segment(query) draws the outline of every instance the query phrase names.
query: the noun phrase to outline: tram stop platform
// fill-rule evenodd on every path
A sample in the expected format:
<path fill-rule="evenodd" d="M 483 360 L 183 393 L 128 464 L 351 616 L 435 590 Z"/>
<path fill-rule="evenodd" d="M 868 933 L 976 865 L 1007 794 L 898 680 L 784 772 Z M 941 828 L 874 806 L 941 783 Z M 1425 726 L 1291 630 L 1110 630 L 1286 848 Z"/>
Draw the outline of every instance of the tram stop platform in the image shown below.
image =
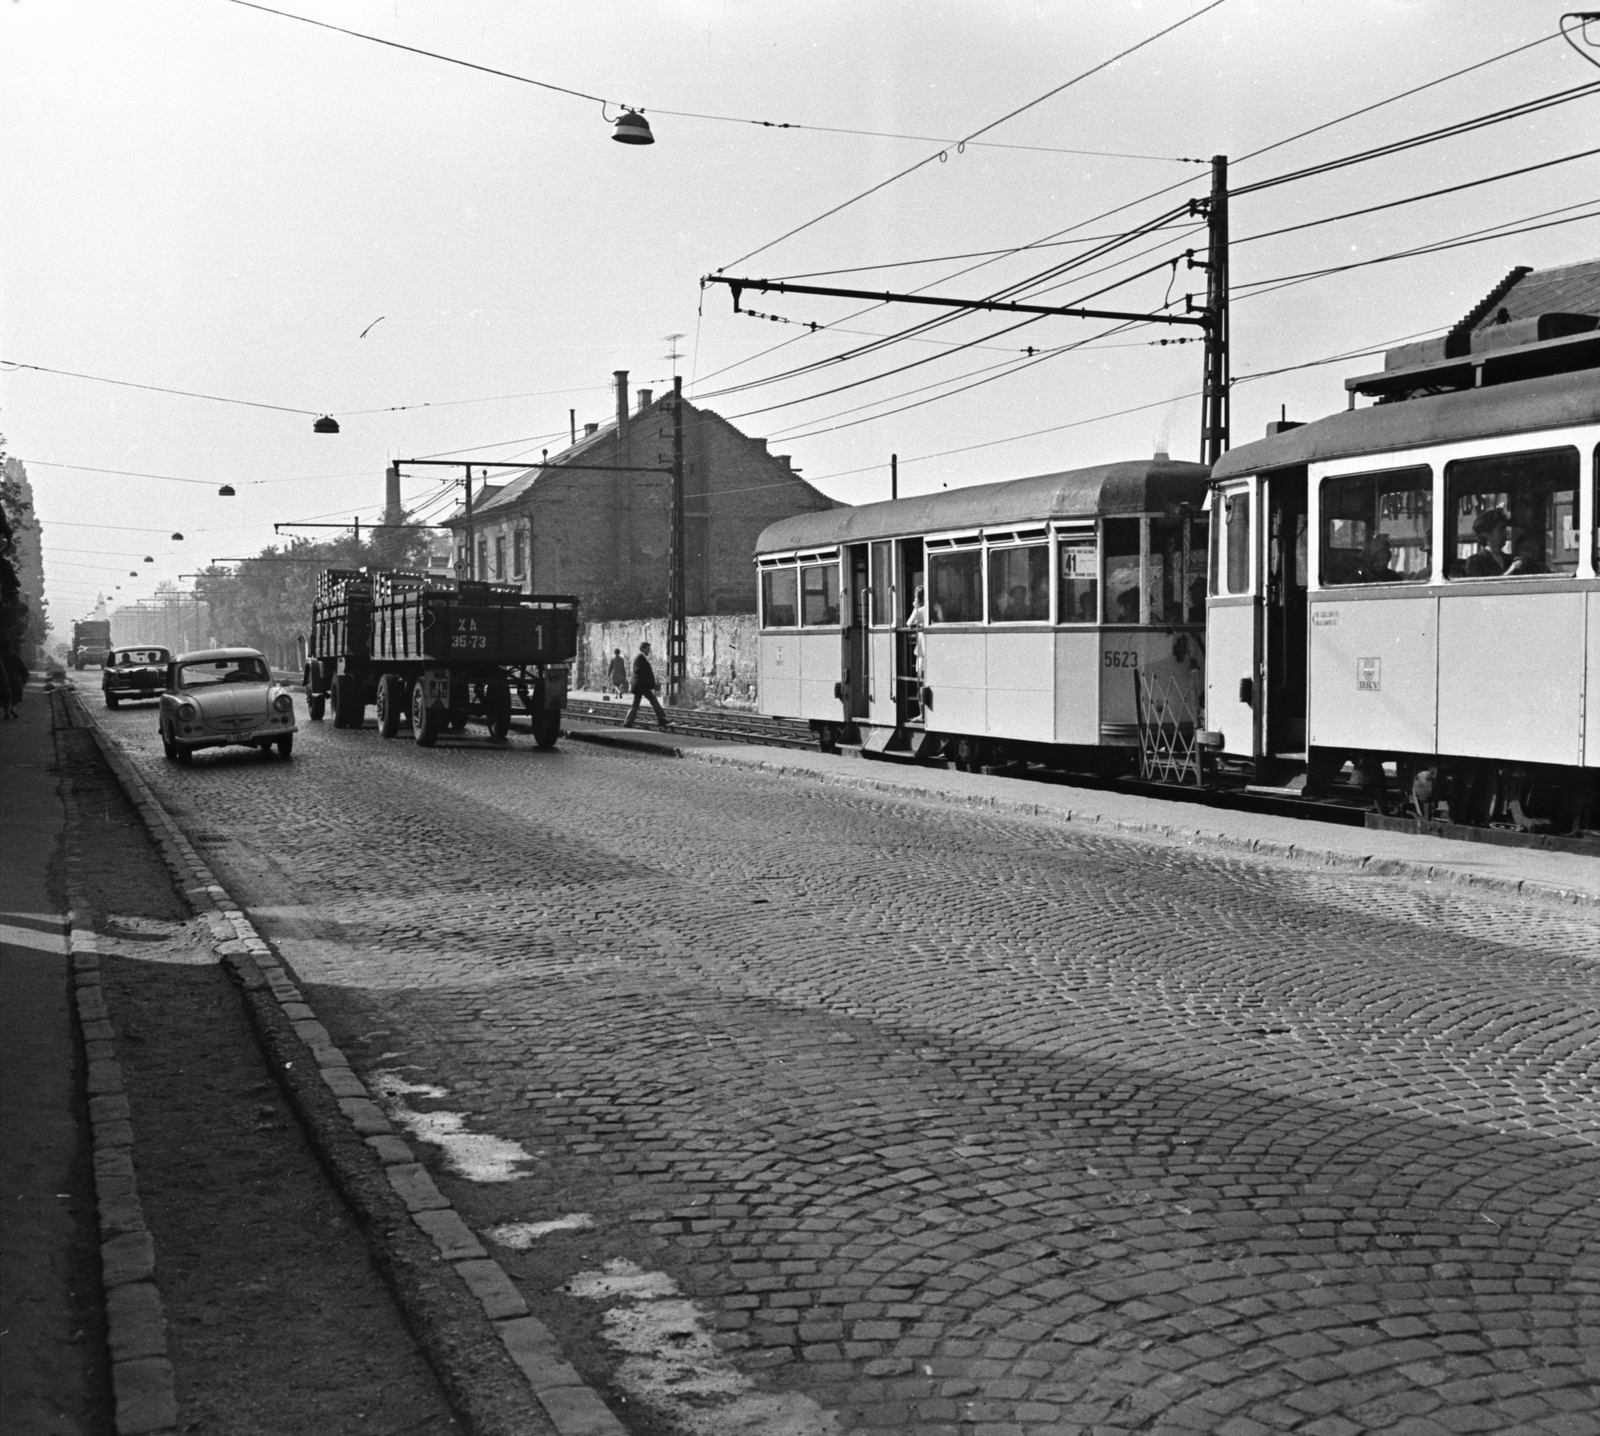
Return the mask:
<path fill-rule="evenodd" d="M 899 798 L 980 807 L 1186 844 L 1219 852 L 1249 853 L 1312 865 L 1472 886 L 1550 901 L 1600 907 L 1600 859 L 1571 853 L 1390 831 L 1103 789 L 1076 787 L 1050 781 L 962 772 L 889 760 L 866 760 L 854 749 L 832 754 L 735 742 L 643 728 L 627 729 L 573 720 L 563 730 L 572 741 L 689 760 L 756 769 L 785 776 L 866 789 Z"/>

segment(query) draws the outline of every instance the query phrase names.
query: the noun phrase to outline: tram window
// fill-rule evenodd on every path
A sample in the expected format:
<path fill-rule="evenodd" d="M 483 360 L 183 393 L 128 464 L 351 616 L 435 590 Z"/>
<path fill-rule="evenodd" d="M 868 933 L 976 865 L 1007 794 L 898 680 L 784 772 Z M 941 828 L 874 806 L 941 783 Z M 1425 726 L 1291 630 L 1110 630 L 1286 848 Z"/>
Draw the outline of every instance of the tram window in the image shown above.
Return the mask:
<path fill-rule="evenodd" d="M 1152 518 L 1150 525 L 1150 549 L 1148 561 L 1148 593 L 1150 622 L 1164 624 L 1203 621 L 1205 567 L 1206 515 L 1190 516 L 1191 532 L 1187 566 L 1184 551 L 1184 518 Z M 1185 619 L 1185 597 L 1187 593 L 1189 617 Z"/>
<path fill-rule="evenodd" d="M 1098 557 L 1096 537 L 1091 527 L 1087 532 L 1061 535 L 1059 541 L 1060 565 L 1058 622 L 1064 624 L 1098 622 Z"/>
<path fill-rule="evenodd" d="M 1224 497 L 1224 531 L 1221 536 L 1221 544 L 1225 551 L 1225 565 L 1226 593 L 1241 594 L 1249 591 L 1249 558 L 1251 498 L 1248 491 L 1240 491 Z"/>
<path fill-rule="evenodd" d="M 1380 583 L 1425 582 L 1432 574 L 1432 468 L 1424 465 L 1392 470 L 1334 477 L 1322 480 L 1319 503 L 1322 522 L 1321 582 L 1328 586 Z"/>
<path fill-rule="evenodd" d="M 891 544 L 887 542 L 875 542 L 870 547 L 870 623 L 875 626 L 892 626 L 895 618 L 892 592 L 892 556 Z"/>
<path fill-rule="evenodd" d="M 1140 620 L 1140 520 L 1123 518 L 1104 520 L 1104 549 L 1106 623 L 1137 624 Z"/>
<path fill-rule="evenodd" d="M 978 549 L 930 552 L 927 557 L 931 622 L 947 624 L 962 623 L 981 623 L 983 619 L 982 552 Z"/>
<path fill-rule="evenodd" d="M 989 613 L 993 622 L 1049 621 L 1049 550 L 1043 544 L 993 549 L 989 551 Z"/>
<path fill-rule="evenodd" d="M 831 626 L 839 623 L 839 569 L 836 563 L 806 566 L 800 569 L 802 609 L 802 622 L 804 626 Z"/>
<path fill-rule="evenodd" d="M 763 625 L 768 628 L 797 627 L 797 570 L 792 568 L 775 568 L 762 571 L 762 595 Z"/>
<path fill-rule="evenodd" d="M 1579 550 L 1578 513 L 1579 456 L 1575 447 L 1567 447 L 1454 461 L 1446 467 L 1446 489 L 1451 528 L 1449 578 L 1508 577 L 1576 573 Z"/>

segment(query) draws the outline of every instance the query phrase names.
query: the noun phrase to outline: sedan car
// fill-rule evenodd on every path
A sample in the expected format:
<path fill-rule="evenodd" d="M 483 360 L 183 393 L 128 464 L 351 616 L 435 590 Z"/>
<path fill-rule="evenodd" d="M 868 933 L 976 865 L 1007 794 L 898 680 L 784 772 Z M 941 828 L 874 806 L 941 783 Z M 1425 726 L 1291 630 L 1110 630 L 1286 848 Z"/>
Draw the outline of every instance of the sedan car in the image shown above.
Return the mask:
<path fill-rule="evenodd" d="M 224 746 L 253 746 L 269 752 L 274 746 L 283 759 L 291 755 L 296 727 L 293 699 L 287 687 L 274 679 L 262 653 L 250 648 L 228 648 L 182 653 L 169 665 L 166 688 L 161 697 L 159 728 L 166 758 L 187 765 L 197 749 Z"/>
<path fill-rule="evenodd" d="M 167 682 L 167 671 L 173 657 L 167 648 L 158 646 L 114 648 L 108 653 L 103 668 L 102 687 L 106 708 L 116 709 L 121 701 L 158 700 Z"/>

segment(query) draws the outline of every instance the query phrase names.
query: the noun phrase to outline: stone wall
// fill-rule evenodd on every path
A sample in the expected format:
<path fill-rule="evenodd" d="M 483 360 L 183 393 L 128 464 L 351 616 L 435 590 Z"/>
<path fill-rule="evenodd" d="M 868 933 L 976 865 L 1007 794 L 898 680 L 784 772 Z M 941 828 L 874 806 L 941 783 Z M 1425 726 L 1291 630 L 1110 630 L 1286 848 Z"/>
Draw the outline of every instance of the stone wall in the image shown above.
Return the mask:
<path fill-rule="evenodd" d="M 686 624 L 686 702 L 697 705 L 754 709 L 758 669 L 758 627 L 756 614 L 725 614 L 688 617 Z M 580 627 L 579 650 L 572 681 L 573 688 L 599 691 L 606 685 L 606 672 L 613 650 L 620 648 L 630 668 L 641 641 L 652 643 L 651 662 L 664 692 L 667 678 L 667 623 L 663 617 L 583 623 Z"/>

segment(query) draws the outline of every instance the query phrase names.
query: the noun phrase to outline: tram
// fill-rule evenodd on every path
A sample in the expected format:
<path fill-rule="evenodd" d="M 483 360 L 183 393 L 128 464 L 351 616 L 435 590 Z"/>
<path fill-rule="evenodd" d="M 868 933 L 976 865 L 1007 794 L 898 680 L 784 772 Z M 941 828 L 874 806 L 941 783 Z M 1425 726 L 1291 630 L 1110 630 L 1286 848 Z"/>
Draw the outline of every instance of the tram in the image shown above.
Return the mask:
<path fill-rule="evenodd" d="M 1216 770 L 1320 793 L 1346 763 L 1379 795 L 1390 780 L 1416 816 L 1482 826 L 1591 828 L 1600 760 L 1600 480 L 1600 333 L 1589 316 L 1546 316 L 1487 336 L 1476 349 L 1451 354 L 1445 341 L 1390 354 L 1384 371 L 1346 380 L 1350 409 L 1233 449 L 1213 469 L 1214 540 L 1207 614 L 1206 721 L 1214 736 Z"/>
<path fill-rule="evenodd" d="M 790 517 L 767 528 L 758 544 L 761 712 L 808 721 L 825 752 L 842 742 L 860 743 L 864 752 L 950 759 L 964 767 L 1017 760 L 1068 761 L 1080 769 L 1116 772 L 1138 765 L 1141 679 L 1195 714 L 1202 702 L 1208 469 L 1159 457 Z"/>
<path fill-rule="evenodd" d="M 1600 783 L 1600 328 L 1592 315 L 1549 315 L 1389 353 L 1384 371 L 1347 380 L 1349 409 L 1308 424 L 1279 423 L 1207 469 L 1159 457 L 794 517 L 768 527 L 758 543 L 761 712 L 808 721 L 824 750 L 859 741 L 864 752 L 986 765 L 1017 760 L 1194 785 L 1231 785 L 1310 800 L 1354 788 L 1382 812 L 1396 799 L 1421 820 L 1575 832 L 1596 827 Z"/>

